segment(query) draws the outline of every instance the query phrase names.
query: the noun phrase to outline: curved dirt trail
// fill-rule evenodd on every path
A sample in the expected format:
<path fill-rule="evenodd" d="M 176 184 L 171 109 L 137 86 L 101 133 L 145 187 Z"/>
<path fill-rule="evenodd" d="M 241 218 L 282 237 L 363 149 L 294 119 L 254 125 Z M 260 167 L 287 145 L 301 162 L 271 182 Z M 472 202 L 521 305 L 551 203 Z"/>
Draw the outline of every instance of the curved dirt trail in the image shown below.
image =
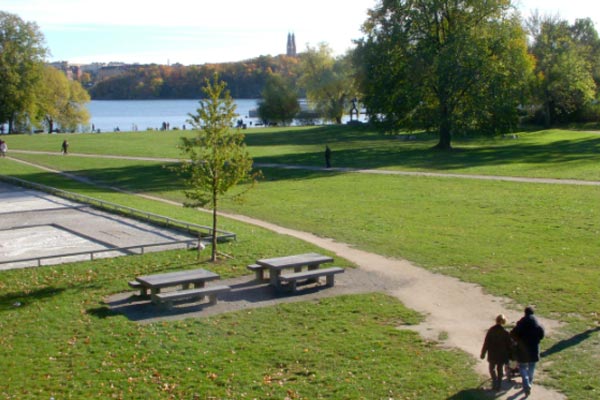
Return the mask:
<path fill-rule="evenodd" d="M 413 328 L 425 338 L 440 341 L 446 346 L 458 348 L 478 359 L 477 372 L 487 377 L 487 362 L 479 360 L 479 355 L 486 330 L 493 324 L 496 314 L 505 313 L 509 322 L 516 322 L 522 315 L 522 308 L 506 299 L 486 294 L 478 285 L 462 282 L 455 278 L 433 273 L 418 267 L 405 260 L 393 259 L 353 248 L 348 244 L 337 242 L 331 239 L 319 237 L 313 234 L 289 229 L 273 224 L 241 215 L 222 213 L 222 216 L 258 226 L 303 240 L 333 252 L 355 263 L 362 269 L 378 273 L 393 282 L 406 282 L 400 286 L 390 290 L 390 294 L 398 298 L 407 307 L 426 315 L 425 322 Z M 564 395 L 535 384 L 529 399 L 559 400 L 565 399 Z M 493 398 L 514 400 L 522 398 L 517 389 L 513 389 Z M 560 325 L 555 321 L 539 318 L 546 330 L 548 336 Z"/>
<path fill-rule="evenodd" d="M 425 321 L 412 329 L 420 333 L 424 338 L 439 341 L 445 346 L 458 348 L 477 358 L 476 371 L 484 377 L 488 378 L 487 363 L 478 359 L 485 332 L 494 322 L 495 316 L 501 313 L 505 314 L 509 323 L 514 323 L 521 317 L 523 308 L 508 299 L 485 294 L 479 285 L 464 282 L 452 277 L 436 274 L 416 266 L 405 260 L 394 259 L 356 249 L 350 245 L 304 232 L 286 228 L 264 221 L 237 214 L 218 213 L 222 216 L 297 238 L 331 251 L 356 264 L 364 270 L 376 273 L 394 284 L 398 282 L 397 287 L 388 289 L 388 293 L 396 297 L 406 306 L 425 315 Z M 529 399 L 564 400 L 565 396 L 548 388 L 535 384 Z M 507 391 L 497 394 L 490 393 L 491 397 L 497 399 L 516 400 L 525 398 L 519 388 L 514 386 Z M 31 165 L 91 184 L 97 184 L 88 179 L 21 160 L 13 160 Z M 170 204 L 181 206 L 180 203 L 153 196 L 129 192 L 112 186 L 111 189 Z M 549 336 L 559 327 L 559 323 L 548 319 L 539 318 Z M 538 368 L 537 373 L 538 378 L 542 368 Z"/>

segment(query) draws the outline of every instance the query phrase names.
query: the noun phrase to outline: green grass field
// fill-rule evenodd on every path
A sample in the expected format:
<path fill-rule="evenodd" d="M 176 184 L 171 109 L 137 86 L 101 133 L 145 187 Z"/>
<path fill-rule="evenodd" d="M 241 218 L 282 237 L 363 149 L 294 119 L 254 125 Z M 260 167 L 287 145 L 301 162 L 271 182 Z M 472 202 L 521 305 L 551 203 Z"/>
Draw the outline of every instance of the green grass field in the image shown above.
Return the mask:
<path fill-rule="evenodd" d="M 423 267 L 481 285 L 489 292 L 513 299 L 521 304 L 536 304 L 539 314 L 565 322 L 560 335 L 543 342 L 547 363 L 542 365 L 545 383 L 560 389 L 571 398 L 594 399 L 600 396 L 597 372 L 600 367 L 599 296 L 600 187 L 399 176 L 351 174 L 320 171 L 263 168 L 265 180 L 249 193 L 244 204 L 223 203 L 223 210 L 232 211 L 333 238 L 379 254 L 405 258 Z M 422 134 L 414 141 L 402 141 L 360 128 L 332 127 L 320 128 L 248 130 L 247 143 L 256 161 L 320 166 L 325 142 L 334 150 L 334 166 L 476 174 L 600 180 L 600 136 L 597 132 L 541 131 L 519 133 L 519 139 L 496 139 L 482 138 L 455 141 L 456 150 L 450 153 L 431 151 L 436 139 Z M 462 357 L 450 372 L 435 368 L 430 375 L 413 357 L 384 359 L 388 368 L 419 375 L 414 381 L 395 373 L 361 389 L 339 377 L 349 372 L 342 366 L 338 378 L 324 378 L 330 371 L 316 359 L 334 357 L 334 362 L 344 366 L 350 356 L 335 352 L 340 343 L 299 363 L 313 372 L 318 383 L 311 392 L 312 374 L 294 375 L 288 364 L 282 369 L 285 382 L 293 381 L 291 398 L 478 398 L 477 385 L 466 356 L 438 349 L 411 337 L 414 347 L 392 341 L 395 323 L 411 323 L 419 319 L 390 299 L 373 295 L 366 301 L 353 296 L 328 301 L 367 307 L 354 312 L 374 317 L 382 331 L 367 335 L 385 335 L 382 344 L 403 352 L 419 352 L 435 365 Z M 52 298 L 61 314 L 73 313 L 71 302 L 91 303 L 80 307 L 79 318 L 98 306 L 98 298 L 125 289 L 127 279 L 139 272 L 143 261 L 132 271 L 120 263 L 137 257 L 109 261 L 127 273 L 100 279 L 88 272 L 111 268 L 99 262 L 48 268 L 55 271 L 56 279 L 47 284 L 47 272 L 17 271 L 3 274 L 0 295 L 4 312 L 28 326 L 15 334 L 44 335 L 26 321 L 49 317 L 42 312 L 31 316 L 11 307 L 16 298 L 28 302 L 25 290 L 33 272 L 46 278 L 36 278 L 44 304 Z M 57 156 L 64 135 L 9 136 L 9 148 L 56 151 L 57 155 L 11 155 L 90 178 L 96 182 L 182 201 L 180 182 L 159 162 Z M 72 152 L 178 158 L 176 133 L 136 133 L 68 136 Z M 207 217 L 195 212 L 80 184 L 7 160 L 0 160 L 3 173 L 207 225 Z M 275 252 L 281 247 L 298 249 L 310 246 L 222 218 L 223 229 L 234 231 L 242 239 L 226 252 L 237 255 L 224 269 L 233 275 L 245 273 L 243 266 L 262 255 Z M 282 397 L 284 391 L 268 392 L 264 378 L 246 376 L 238 379 L 208 379 L 207 390 L 194 391 L 194 382 L 181 377 L 173 396 L 210 393 L 219 398 L 242 398 L 243 389 L 249 398 Z M 211 320 L 158 325 L 184 347 L 196 345 L 179 337 L 180 324 L 195 326 L 206 324 L 227 330 L 228 317 L 240 322 L 233 331 L 249 337 L 259 319 L 225 316 Z M 98 332 L 144 331 L 158 327 L 140 327 L 119 316 L 96 317 L 86 317 L 76 336 Z M 111 380 L 111 374 L 99 367 L 97 380 L 84 385 L 85 377 L 75 376 L 69 379 L 81 393 L 90 393 Z M 169 393 L 156 391 L 156 382 L 133 379 L 135 390 L 145 390 L 149 398 L 168 398 Z M 268 357 L 248 353 L 254 361 L 237 359 L 232 363 L 255 363 L 263 376 L 273 377 Z M 272 324 L 282 324 L 278 307 L 258 313 Z M 81 279 L 95 290 L 56 290 Z M 344 321 L 358 343 L 363 322 Z M 389 303 L 395 317 L 378 313 L 378 302 Z M 20 373 L 33 379 L 23 368 L 5 390 L 22 395 L 24 387 L 11 391 Z M 214 333 L 210 338 L 227 348 L 228 336 Z M 68 341 L 70 336 L 58 327 L 57 341 Z M 145 269 L 162 270 L 168 267 L 159 261 Z M 18 343 L 4 338 L 3 347 L 19 347 Z M 123 382 L 112 393 L 123 393 L 129 386 Z M 124 351 L 138 354 L 128 341 Z M 205 362 L 207 370 L 225 368 Z M 91 356 L 82 350 L 79 362 Z M 254 382 L 255 390 L 239 387 Z M 375 365 L 365 365 L 362 369 L 375 371 Z M 11 365 L 20 365 L 20 359 L 13 357 Z M 4 325 L 3 331 L 12 331 L 11 325 Z M 128 369 L 120 359 L 118 368 Z M 168 355 L 161 362 L 169 364 Z"/>
<path fill-rule="evenodd" d="M 256 163 L 275 163 L 324 166 L 324 145 L 329 144 L 333 151 L 333 166 L 414 171 L 428 171 L 458 173 L 593 180 L 600 180 L 600 133 L 596 131 L 570 131 L 562 130 L 532 131 L 517 133 L 518 139 L 481 137 L 477 138 L 454 138 L 456 150 L 450 153 L 429 150 L 437 143 L 436 137 L 419 133 L 415 141 L 403 141 L 394 136 L 381 135 L 366 128 L 328 127 L 307 128 L 252 129 L 244 131 L 250 152 Z M 125 155 L 129 156 L 177 158 L 182 157 L 177 147 L 180 135 L 192 135 L 188 132 L 151 132 L 60 135 L 16 135 L 9 138 L 9 149 L 53 151 L 59 154 L 62 141 L 66 136 L 70 144 L 70 153 Z"/>

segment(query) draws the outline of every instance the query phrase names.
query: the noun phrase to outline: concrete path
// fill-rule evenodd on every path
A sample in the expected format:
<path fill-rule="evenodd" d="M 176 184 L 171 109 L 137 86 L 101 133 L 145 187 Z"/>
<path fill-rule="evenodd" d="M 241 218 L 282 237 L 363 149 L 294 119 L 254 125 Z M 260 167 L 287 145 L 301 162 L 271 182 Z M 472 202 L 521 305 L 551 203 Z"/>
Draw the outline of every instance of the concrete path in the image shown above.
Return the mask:
<path fill-rule="evenodd" d="M 175 248 L 186 248 L 185 244 L 176 242 L 195 240 L 193 236 L 147 223 L 102 211 L 52 195 L 11 185 L 0 181 L 0 259 L 0 270 L 37 266 L 38 261 L 43 265 L 47 265 L 91 259 L 91 252 L 95 258 L 112 257 L 141 252 L 143 247 L 145 251 L 162 251 Z M 120 247 L 130 248 L 128 250 L 108 251 Z M 79 254 L 66 257 L 65 254 Z"/>

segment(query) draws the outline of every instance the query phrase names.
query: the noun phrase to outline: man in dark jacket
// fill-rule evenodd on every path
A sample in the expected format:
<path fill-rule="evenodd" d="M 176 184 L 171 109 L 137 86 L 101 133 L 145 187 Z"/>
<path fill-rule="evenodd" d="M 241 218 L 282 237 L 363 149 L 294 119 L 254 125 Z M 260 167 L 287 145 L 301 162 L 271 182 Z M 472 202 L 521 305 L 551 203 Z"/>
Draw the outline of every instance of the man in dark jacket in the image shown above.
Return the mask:
<path fill-rule="evenodd" d="M 539 343 L 544 337 L 544 329 L 539 323 L 535 317 L 533 308 L 529 306 L 525 308 L 525 316 L 518 321 L 515 327 L 510 333 L 517 342 L 518 349 L 517 354 L 517 359 L 519 363 L 519 368 L 523 383 L 523 389 L 526 395 L 529 396 L 533 382 L 536 363 L 540 360 Z"/>
<path fill-rule="evenodd" d="M 504 367 L 509 361 L 511 346 L 511 339 L 509 334 L 503 326 L 506 322 L 505 316 L 501 314 L 496 317 L 496 324 L 489 329 L 486 334 L 481 352 L 481 359 L 485 359 L 486 352 L 489 365 L 489 372 L 492 379 L 493 390 L 497 391 L 501 391 L 501 384 L 503 377 Z"/>

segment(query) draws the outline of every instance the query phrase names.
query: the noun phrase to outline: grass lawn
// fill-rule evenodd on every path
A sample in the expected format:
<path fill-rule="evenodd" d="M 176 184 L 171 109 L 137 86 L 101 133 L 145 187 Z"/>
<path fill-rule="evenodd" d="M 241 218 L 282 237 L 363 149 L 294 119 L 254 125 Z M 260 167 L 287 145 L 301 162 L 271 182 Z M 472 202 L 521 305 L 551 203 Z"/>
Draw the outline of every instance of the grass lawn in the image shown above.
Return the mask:
<path fill-rule="evenodd" d="M 195 265 L 195 255 L 189 251 L 175 251 L 49 267 L 3 272 L 0 287 L 0 365 L 3 377 L 0 383 L 0 397 L 10 399 L 84 398 L 209 399 L 275 398 L 318 399 L 344 398 L 351 399 L 395 398 L 402 399 L 445 399 L 477 386 L 480 380 L 469 370 L 473 360 L 458 352 L 441 350 L 422 340 L 413 332 L 395 329 L 399 325 L 419 322 L 419 316 L 403 307 L 397 300 L 381 294 L 348 296 L 231 313 L 205 319 L 191 319 L 175 322 L 140 324 L 113 313 L 102 304 L 102 298 L 111 293 L 126 290 L 124 283 L 136 274 L 187 268 Z M 225 264 L 205 266 L 227 275 L 232 267 Z M 243 255 L 253 243 L 226 251 Z"/>
<path fill-rule="evenodd" d="M 453 142 L 456 150 L 452 152 L 438 152 L 429 150 L 438 142 L 434 135 L 418 134 L 415 141 L 403 141 L 394 136 L 381 135 L 367 128 L 330 126 L 309 128 L 270 128 L 245 130 L 248 148 L 256 163 L 277 163 L 303 165 L 323 166 L 325 143 L 333 149 L 333 166 L 414 171 L 425 171 L 474 174 L 600 180 L 600 131 L 583 131 L 551 130 L 520 132 L 517 139 L 480 137 L 476 138 L 455 138 Z M 63 139 L 67 138 L 70 143 L 70 152 L 77 153 L 179 158 L 181 154 L 177 147 L 181 135 L 192 135 L 191 131 L 158 132 L 145 132 L 55 135 L 15 135 L 7 138 L 10 149 L 53 151 L 58 154 Z"/>
<path fill-rule="evenodd" d="M 398 325 L 417 324 L 421 317 L 390 297 L 380 294 L 357 295 L 232 313 L 206 319 L 140 324 L 110 311 L 101 301 L 106 295 L 128 290 L 126 282 L 136 275 L 204 266 L 226 277 L 246 274 L 245 265 L 267 255 L 321 250 L 298 240 L 239 223 L 224 220 L 224 225 L 238 233 L 238 241 L 221 245 L 221 250 L 233 256 L 217 266 L 196 260 L 195 252 L 183 250 L 2 272 L 0 283 L 0 366 L 3 372 L 0 394 L 3 398 L 146 398 L 150 399 L 219 398 L 371 399 L 376 398 L 419 399 L 482 398 L 474 389 L 481 383 L 472 370 L 473 359 L 459 352 L 444 350 L 420 339 L 416 333 L 397 329 Z M 16 174 L 38 181 L 198 223 L 204 223 L 204 214 L 118 193 L 101 192 L 86 185 L 3 160 L 2 168 L 20 170 Z M 336 265 L 352 266 L 336 257 Z"/>
<path fill-rule="evenodd" d="M 430 269 L 481 284 L 487 291 L 509 297 L 522 304 L 536 303 L 539 313 L 566 322 L 561 336 L 543 341 L 546 363 L 540 369 L 547 375 L 545 381 L 564 391 L 570 398 L 595 399 L 600 395 L 597 373 L 600 367 L 599 308 L 598 287 L 600 280 L 598 247 L 600 232 L 600 188 L 434 178 L 348 174 L 308 171 L 285 171 L 267 168 L 262 170 L 266 179 L 249 193 L 244 204 L 222 203 L 225 209 L 334 238 L 380 254 L 405 258 Z M 521 133 L 518 139 L 479 139 L 454 143 L 462 150 L 450 153 L 438 153 L 427 149 L 435 143 L 433 138 L 403 142 L 358 129 L 315 128 L 311 129 L 248 131 L 248 142 L 257 162 L 276 162 L 309 165 L 321 165 L 323 143 L 328 142 L 334 150 L 334 165 L 504 175 L 572 178 L 600 180 L 599 158 L 596 151 L 600 138 L 596 133 L 553 131 Z M 161 163 L 69 157 L 19 155 L 19 157 L 86 176 L 98 181 L 136 191 L 182 200 L 179 183 Z M 67 181 L 12 162 L 3 162 L 4 173 L 44 182 L 112 201 L 130 201 L 164 214 L 192 212 L 141 200 L 127 200 L 125 196 Z M 131 155 L 137 155 L 142 146 L 111 144 L 112 138 L 129 135 L 104 134 L 100 135 L 73 135 L 70 142 L 105 136 L 90 153 L 110 153 L 113 146 L 122 154 L 132 148 Z M 56 141 L 59 150 L 62 136 L 17 137 L 22 144 L 9 142 L 10 148 L 45 148 L 39 139 Z M 235 231 L 241 239 L 251 228 L 222 218 L 224 229 Z M 448 391 L 462 399 L 474 395 L 459 384 Z M 238 252 L 241 266 L 256 257 L 257 251 L 253 246 L 248 261 L 243 249 Z M 278 248 L 266 232 L 268 252 Z M 161 142 L 161 133 L 155 133 L 149 147 Z M 187 214 L 173 216 L 183 220 L 192 216 Z M 200 216 L 194 222 L 207 224 Z M 306 398 L 319 397 L 313 393 Z"/>

